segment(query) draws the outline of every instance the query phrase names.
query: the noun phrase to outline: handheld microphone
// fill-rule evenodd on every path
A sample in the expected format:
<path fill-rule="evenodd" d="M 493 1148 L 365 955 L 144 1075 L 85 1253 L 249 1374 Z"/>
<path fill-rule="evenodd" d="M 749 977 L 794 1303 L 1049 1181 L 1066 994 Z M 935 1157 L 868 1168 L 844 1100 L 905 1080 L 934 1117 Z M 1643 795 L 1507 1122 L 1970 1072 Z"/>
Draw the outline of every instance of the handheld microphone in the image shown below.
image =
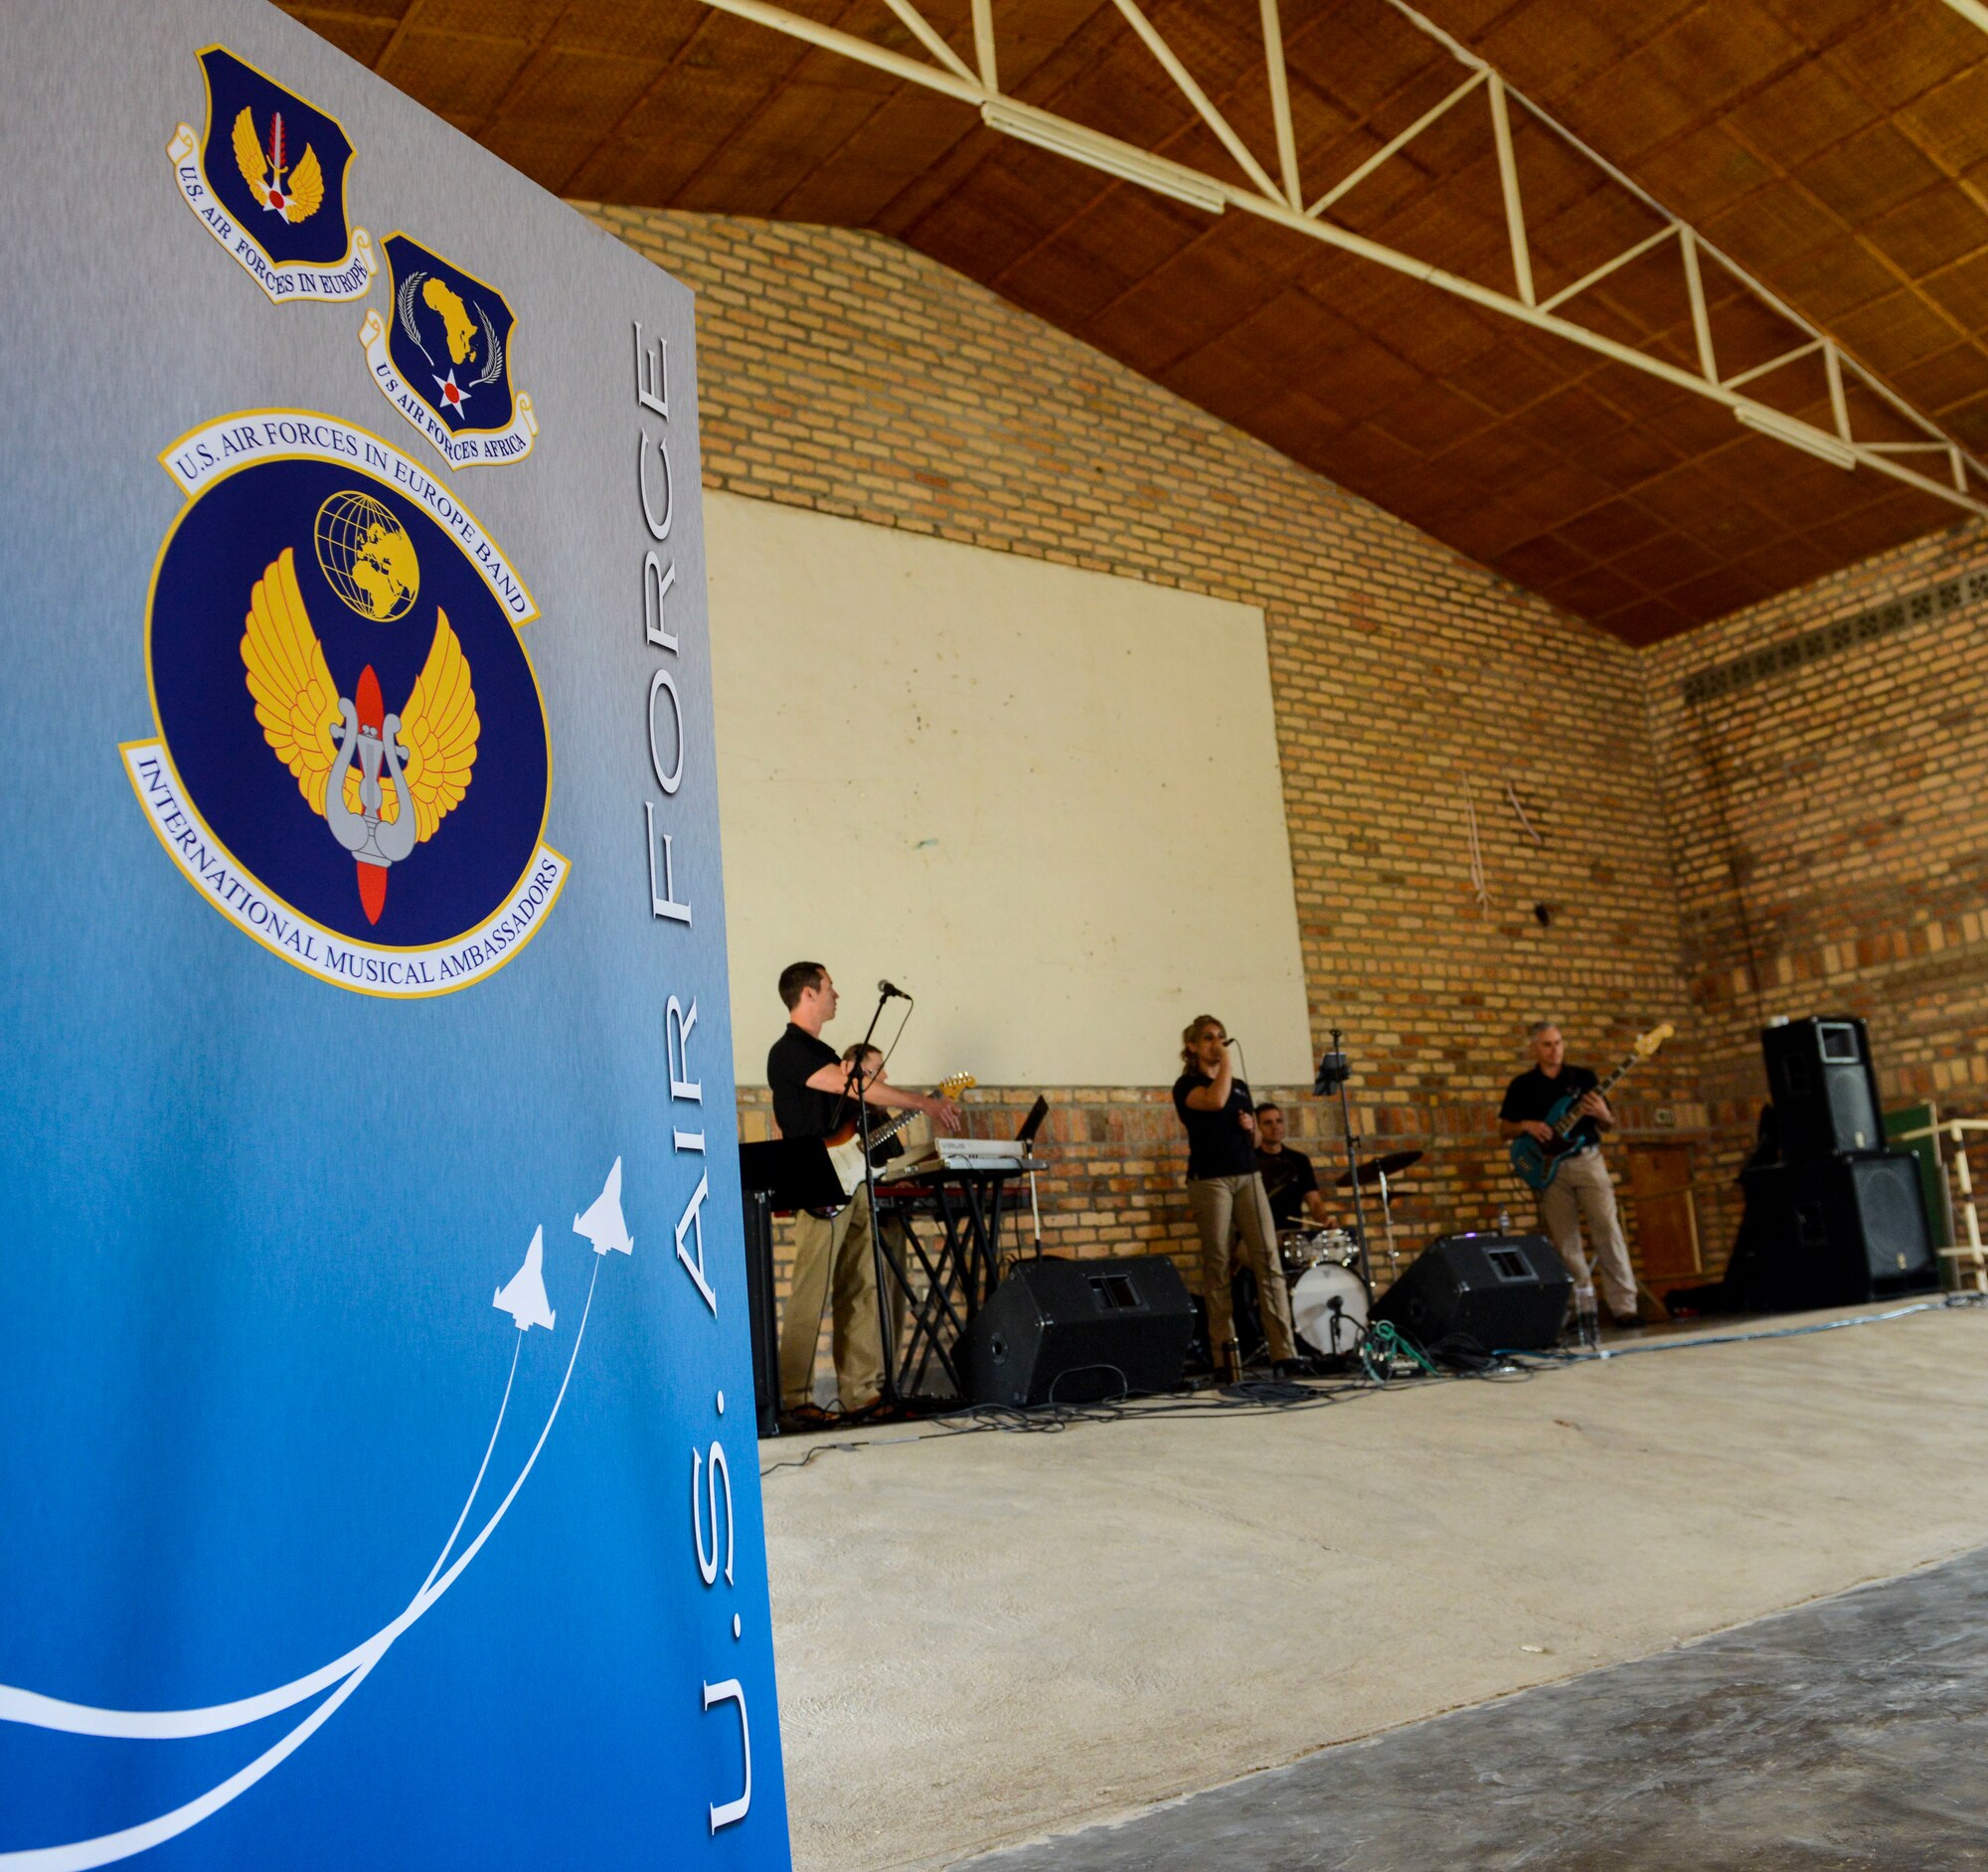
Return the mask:
<path fill-rule="evenodd" d="M 885 999 L 898 998 L 912 999 L 911 995 L 886 979 L 880 979 L 877 984 L 879 992 Z"/>

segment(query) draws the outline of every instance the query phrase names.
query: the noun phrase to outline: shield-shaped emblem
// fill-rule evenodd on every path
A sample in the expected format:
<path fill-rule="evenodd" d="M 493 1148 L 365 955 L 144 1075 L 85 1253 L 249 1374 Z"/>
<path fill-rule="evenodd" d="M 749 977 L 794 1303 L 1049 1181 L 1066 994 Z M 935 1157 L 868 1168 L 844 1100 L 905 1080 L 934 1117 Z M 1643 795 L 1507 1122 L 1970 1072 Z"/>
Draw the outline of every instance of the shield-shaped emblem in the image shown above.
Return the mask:
<path fill-rule="evenodd" d="M 514 391 L 512 376 L 517 320 L 503 294 L 485 281 L 397 231 L 384 242 L 394 298 L 390 315 L 370 314 L 361 335 L 377 386 L 454 466 L 518 461 L 529 453 L 538 428 L 530 398 Z"/>
<path fill-rule="evenodd" d="M 348 299 L 363 293 L 377 264 L 367 235 L 347 224 L 346 185 L 354 149 L 338 121 L 220 45 L 199 54 L 210 102 L 205 136 L 197 142 L 190 127 L 182 123 L 168 148 L 184 200 L 220 243 L 277 302 L 287 298 Z"/>

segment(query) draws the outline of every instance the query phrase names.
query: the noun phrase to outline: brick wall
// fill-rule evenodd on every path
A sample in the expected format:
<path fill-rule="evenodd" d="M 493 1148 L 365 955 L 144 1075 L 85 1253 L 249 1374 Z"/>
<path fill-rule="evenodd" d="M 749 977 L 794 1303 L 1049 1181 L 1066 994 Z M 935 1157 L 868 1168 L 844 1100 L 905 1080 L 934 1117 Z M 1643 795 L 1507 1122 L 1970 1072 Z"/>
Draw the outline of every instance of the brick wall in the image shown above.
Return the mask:
<path fill-rule="evenodd" d="M 1772 1015 L 1851 1012 L 1870 1020 L 1883 1093 L 1892 1105 L 1932 1098 L 1951 1115 L 1978 1115 L 1988 1104 L 1988 682 L 1981 657 L 1985 579 L 1966 580 L 1936 604 L 1928 589 L 1988 569 L 1988 529 L 1963 524 L 1729 617 L 1646 652 L 1650 718 L 1677 864 L 1682 950 L 1701 1048 L 1702 1092 L 1718 1134 L 1712 1180 L 1726 1210 L 1722 1244 L 1735 1221 L 1729 1178 L 1745 1148 L 1764 1091 L 1757 1030 Z M 1715 692 L 1687 702 L 1686 683 Z"/>
<path fill-rule="evenodd" d="M 1377 1142 L 1430 1153 L 1403 1188 L 1403 1235 L 1411 1244 L 1521 1208 L 1495 1136 L 1495 1105 L 1533 1017 L 1557 1015 L 1579 1058 L 1598 1060 L 1680 1005 L 1679 934 L 1638 655 L 929 259 L 867 233 L 605 207 L 595 218 L 698 291 L 700 399 L 707 486 L 1260 605 L 1264 612 L 1314 1051 L 1339 1024 L 1361 1070 L 1353 1086 L 1360 1121 Z M 1051 1247 L 1085 1253 L 1192 1246 L 1177 1126 L 1158 1081 L 1149 1089 L 1055 1088 L 1043 1220 Z M 1633 1126 L 1667 1115 L 1688 1135 L 1699 1120 L 1690 1033 L 1635 1084 L 1624 1113 Z M 1299 1088 L 1285 1088 L 1294 1139 L 1319 1156 L 1338 1119 Z M 989 1129 L 1010 1126 L 1036 1087 L 975 1094 Z M 1479 907 L 1471 879 L 1470 805 L 1492 904 Z M 764 1130 L 763 1094 L 742 1097 L 746 1134 Z M 1507 798 L 1508 782 L 1544 843 L 1527 835 Z M 1170 1059 L 1176 1037 L 1154 1033 L 1155 1061 Z"/>

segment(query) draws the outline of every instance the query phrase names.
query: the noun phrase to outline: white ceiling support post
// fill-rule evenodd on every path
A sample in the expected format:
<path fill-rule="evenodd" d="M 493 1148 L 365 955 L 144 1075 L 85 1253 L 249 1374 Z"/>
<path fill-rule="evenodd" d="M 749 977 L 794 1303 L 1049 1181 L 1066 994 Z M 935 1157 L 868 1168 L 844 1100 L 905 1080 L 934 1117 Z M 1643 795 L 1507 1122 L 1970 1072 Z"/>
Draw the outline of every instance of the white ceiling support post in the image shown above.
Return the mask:
<path fill-rule="evenodd" d="M 1897 393 L 1877 378 L 1866 368 L 1832 344 L 1830 348 L 1836 351 L 1839 367 L 1848 369 L 1874 395 L 1886 402 L 1905 420 L 1910 423 L 1924 434 L 1942 442 L 1953 442 L 1938 425 L 1917 412 Z M 1973 471 L 1988 481 L 1988 469 L 1977 459 L 1963 450 L 1964 457 Z"/>
<path fill-rule="evenodd" d="M 1493 71 L 1487 80 L 1499 169 L 1519 301 L 1530 307 L 1537 304 L 1523 209 L 1516 169 L 1506 94 L 1502 78 Z"/>
<path fill-rule="evenodd" d="M 964 80 L 973 81 L 974 73 L 909 0 L 886 0 L 892 11 L 933 56 Z"/>
<path fill-rule="evenodd" d="M 1984 5 L 1981 0 L 1947 0 L 1947 5 L 1982 31 L 1988 32 L 1988 5 Z"/>
<path fill-rule="evenodd" d="M 1852 435 L 1843 380 L 1840 355 L 1835 345 L 1824 342 L 1823 349 L 1826 375 L 1833 416 L 1838 434 L 1846 441 L 1852 440 Z"/>
<path fill-rule="evenodd" d="M 1331 207 L 1354 187 L 1395 155 L 1488 79 L 1488 70 L 1480 70 L 1469 80 L 1392 139 L 1304 211 L 1308 216 L 1315 217 Z"/>
<path fill-rule="evenodd" d="M 999 86 L 993 25 L 992 0 L 972 0 L 971 9 L 976 61 L 981 84 L 989 93 L 998 93 Z"/>
<path fill-rule="evenodd" d="M 1270 91 L 1283 192 L 1293 208 L 1303 207 L 1277 0 L 1260 0 L 1260 6 L 1268 83 Z"/>
<path fill-rule="evenodd" d="M 1956 489 L 1965 492 L 1966 488 L 1965 465 L 1958 446 L 1950 444 L 1948 450 L 1950 470 Z"/>
<path fill-rule="evenodd" d="M 1230 199 L 1223 186 L 1200 172 L 1009 98 L 987 98 L 981 106 L 982 120 L 993 129 L 1213 214 L 1223 214 Z"/>
<path fill-rule="evenodd" d="M 883 47 L 760 0 L 705 0 L 715 10 L 740 17 L 848 58 L 899 79 L 934 89 L 976 105 L 987 95 L 980 84 L 957 78 L 953 73 L 921 64 Z"/>
<path fill-rule="evenodd" d="M 1670 223 L 1540 303 L 1540 310 L 1549 312 L 1677 234 L 1681 224 Z"/>
<path fill-rule="evenodd" d="M 1119 10 L 1207 124 L 1267 199 L 1281 199 L 1279 190 L 1137 5 L 1135 0 L 1114 0 Z M 976 0 L 976 5 L 987 4 L 989 0 Z"/>
<path fill-rule="evenodd" d="M 1724 380 L 1724 387 L 1731 391 L 1823 349 L 1823 340 L 1814 340 Z"/>
<path fill-rule="evenodd" d="M 1697 248 L 1697 239 L 1690 227 L 1680 224 L 1680 248 L 1701 368 L 1708 382 L 1719 383 L 1719 379 Z"/>

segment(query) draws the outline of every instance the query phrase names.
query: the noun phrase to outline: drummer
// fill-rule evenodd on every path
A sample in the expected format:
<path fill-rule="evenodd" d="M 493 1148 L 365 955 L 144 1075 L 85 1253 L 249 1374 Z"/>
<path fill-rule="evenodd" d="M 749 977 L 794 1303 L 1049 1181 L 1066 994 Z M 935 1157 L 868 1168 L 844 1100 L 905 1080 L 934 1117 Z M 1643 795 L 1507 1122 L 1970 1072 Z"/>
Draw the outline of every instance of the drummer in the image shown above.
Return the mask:
<path fill-rule="evenodd" d="M 1330 1225 L 1331 1219 L 1318 1184 L 1313 1164 L 1307 1155 L 1285 1143 L 1286 1117 L 1275 1102 L 1264 1101 L 1253 1107 L 1256 1121 L 1255 1157 L 1269 1201 L 1274 1224 L 1279 1232 Z"/>

